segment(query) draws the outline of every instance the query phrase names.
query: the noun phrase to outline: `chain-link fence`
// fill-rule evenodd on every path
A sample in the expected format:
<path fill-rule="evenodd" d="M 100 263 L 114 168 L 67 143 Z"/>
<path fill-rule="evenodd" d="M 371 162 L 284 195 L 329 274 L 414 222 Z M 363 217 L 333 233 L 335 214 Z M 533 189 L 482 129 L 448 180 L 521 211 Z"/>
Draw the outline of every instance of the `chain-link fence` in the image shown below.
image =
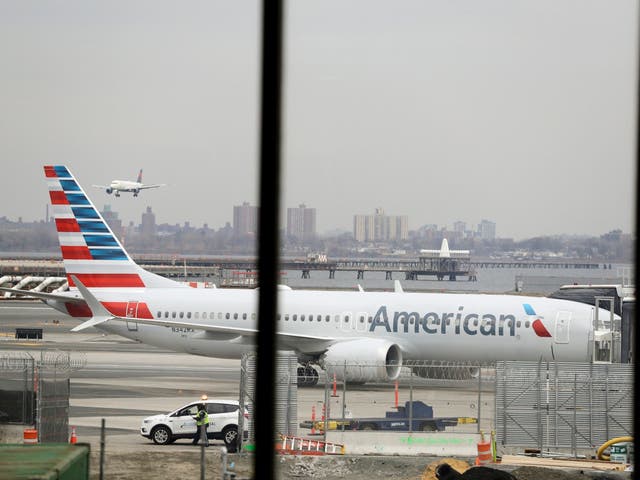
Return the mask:
<path fill-rule="evenodd" d="M 398 369 L 395 365 L 364 363 L 343 363 L 339 365 L 325 365 L 325 371 L 315 366 L 298 367 L 295 360 L 277 367 L 277 396 L 275 408 L 277 433 L 302 436 L 325 433 L 330 430 L 366 430 L 370 431 L 476 433 L 482 430 L 489 433 L 495 426 L 494 394 L 495 368 L 493 364 L 442 362 L 414 362 Z M 247 356 L 242 363 L 241 400 L 249 412 L 249 443 L 252 437 L 255 356 Z M 385 378 L 384 372 L 395 372 L 393 378 Z M 292 422 L 293 416 L 297 417 L 297 425 Z M 300 377 L 294 381 L 296 369 Z"/>
<path fill-rule="evenodd" d="M 495 370 L 492 364 L 423 361 L 414 362 L 399 369 L 395 378 L 370 380 L 366 382 L 349 381 L 350 376 L 373 379 L 379 373 L 392 366 L 357 363 L 329 366 L 325 374 L 320 375 L 319 388 L 306 397 L 306 402 L 300 402 L 299 407 L 305 419 L 301 424 L 326 429 L 399 431 L 416 432 L 476 432 L 481 429 L 491 431 L 493 423 L 493 391 Z"/>
<path fill-rule="evenodd" d="M 633 436 L 633 408 L 634 368 L 632 364 L 521 362 L 498 362 L 496 374 L 496 414 L 498 443 L 504 447 L 533 447 L 541 451 L 550 450 L 569 450 L 575 455 L 580 448 L 591 451 L 613 437 Z"/>
<path fill-rule="evenodd" d="M 84 357 L 72 359 L 67 352 L 42 352 L 38 359 L 27 353 L 22 354 L 16 353 L 0 356 L 0 424 L 12 424 L 34 426 L 38 432 L 38 441 L 43 442 L 68 442 L 69 395 L 70 371 L 83 367 L 86 362 Z"/>
<path fill-rule="evenodd" d="M 20 424 L 31 425 L 35 423 L 36 411 L 36 396 L 37 386 L 35 380 L 35 361 L 30 355 L 24 355 L 0 356 L 0 424 Z"/>

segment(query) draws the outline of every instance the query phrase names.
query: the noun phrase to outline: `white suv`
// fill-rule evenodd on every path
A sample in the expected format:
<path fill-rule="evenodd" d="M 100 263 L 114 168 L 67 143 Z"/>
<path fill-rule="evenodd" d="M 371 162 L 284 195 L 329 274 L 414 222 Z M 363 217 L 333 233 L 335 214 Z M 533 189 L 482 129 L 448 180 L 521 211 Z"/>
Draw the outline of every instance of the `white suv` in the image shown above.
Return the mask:
<path fill-rule="evenodd" d="M 209 426 L 207 431 L 209 439 L 223 440 L 229 452 L 236 452 L 237 446 L 239 401 L 229 400 L 209 399 L 196 401 L 183 406 L 173 412 L 151 416 L 143 419 L 140 432 L 142 436 L 151 439 L 154 443 L 162 445 L 168 444 L 182 438 L 193 438 L 196 431 L 196 423 L 192 416 L 196 416 L 199 404 L 206 403 L 209 422 Z M 247 421 L 244 420 L 245 428 L 244 436 L 247 436 Z M 245 409 L 244 418 L 248 419 L 248 414 Z"/>

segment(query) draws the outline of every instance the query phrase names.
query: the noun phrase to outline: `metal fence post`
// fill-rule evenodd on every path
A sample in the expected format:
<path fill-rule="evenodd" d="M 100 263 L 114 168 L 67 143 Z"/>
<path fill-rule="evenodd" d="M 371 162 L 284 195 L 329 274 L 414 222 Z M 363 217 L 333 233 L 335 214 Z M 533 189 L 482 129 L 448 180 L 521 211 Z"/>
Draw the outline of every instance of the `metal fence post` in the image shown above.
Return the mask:
<path fill-rule="evenodd" d="M 605 416 L 605 425 L 606 439 L 611 438 L 609 432 L 609 406 L 608 389 L 609 391 L 608 385 L 609 369 L 608 364 L 605 368 L 605 404 L 604 408 Z"/>
<path fill-rule="evenodd" d="M 200 447 L 200 480 L 205 480 L 205 444 L 201 442 Z"/>
<path fill-rule="evenodd" d="M 329 391 L 329 382 L 325 380 L 324 403 L 324 413 L 323 436 L 323 440 L 326 444 L 327 438 L 327 432 L 329 421 L 330 410 Z"/>
<path fill-rule="evenodd" d="M 537 375 L 537 381 L 536 379 L 537 387 L 537 426 L 538 448 L 541 453 L 543 446 L 542 435 L 542 412 L 541 403 L 542 399 L 541 384 L 541 372 L 542 362 L 541 358 L 538 362 Z"/>
<path fill-rule="evenodd" d="M 573 400 L 574 398 L 573 407 L 573 433 L 571 437 L 571 446 L 572 454 L 575 458 L 577 455 L 577 446 L 576 437 L 578 429 L 577 420 L 577 396 L 578 392 L 577 387 L 577 374 L 574 374 L 574 378 L 573 393 L 574 391 Z"/>
<path fill-rule="evenodd" d="M 413 369 L 410 369 L 409 392 L 409 432 L 410 434 L 413 430 Z"/>
<path fill-rule="evenodd" d="M 103 417 L 101 420 L 100 449 L 100 456 L 99 475 L 99 479 L 102 480 L 104 479 L 104 474 L 105 452 L 105 420 Z"/>
<path fill-rule="evenodd" d="M 345 427 L 344 421 L 346 416 L 346 411 L 347 407 L 346 402 L 346 381 L 344 377 L 342 380 L 342 401 L 341 430 L 344 431 Z"/>
<path fill-rule="evenodd" d="M 478 419 L 477 424 L 477 428 L 478 434 L 481 430 L 481 425 L 480 427 L 481 417 L 481 413 L 482 409 L 481 404 L 482 397 L 481 393 L 482 391 L 482 368 L 479 368 L 478 381 L 478 386 L 477 409 L 477 413 Z"/>
<path fill-rule="evenodd" d="M 589 392 L 589 444 L 593 445 L 593 389 L 593 363 L 589 363 L 589 378 L 588 382 Z"/>

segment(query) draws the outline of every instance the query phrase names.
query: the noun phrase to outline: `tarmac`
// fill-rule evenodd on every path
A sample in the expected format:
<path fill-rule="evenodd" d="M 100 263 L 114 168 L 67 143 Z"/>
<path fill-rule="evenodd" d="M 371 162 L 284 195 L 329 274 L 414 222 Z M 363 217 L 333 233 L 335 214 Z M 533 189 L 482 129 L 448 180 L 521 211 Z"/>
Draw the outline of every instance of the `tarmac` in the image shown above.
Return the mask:
<path fill-rule="evenodd" d="M 100 467 L 101 421 L 105 420 L 105 478 L 132 479 L 150 478 L 160 476 L 168 478 L 196 478 L 200 473 L 200 449 L 185 441 L 178 441 L 170 445 L 158 446 L 139 434 L 141 419 L 152 414 L 171 411 L 207 393 L 211 397 L 237 399 L 239 395 L 240 360 L 221 360 L 166 351 L 118 337 L 109 336 L 92 329 L 79 334 L 69 333 L 70 329 L 79 323 L 39 303 L 20 301 L 0 301 L 0 355 L 39 355 L 43 351 L 69 351 L 76 367 L 71 373 L 69 425 L 75 427 L 79 443 L 89 444 L 91 449 L 91 478 L 97 478 Z M 418 455 L 407 456 L 357 455 L 310 457 L 287 455 L 276 458 L 275 478 L 311 478 L 363 480 L 386 479 L 426 479 L 429 465 L 443 459 Z M 527 467 L 516 476 L 518 467 L 510 466 L 501 469 L 512 472 L 517 480 L 536 478 L 562 479 L 571 480 L 579 478 L 631 478 L 631 472 L 608 473 L 586 470 L 582 473 L 570 469 L 543 471 Z M 360 406 L 375 409 L 391 403 L 392 390 L 383 388 L 363 389 L 351 393 L 350 407 Z M 211 447 L 205 451 L 206 478 L 222 478 L 223 442 L 213 441 Z M 301 421 L 324 394 L 324 386 L 298 390 L 298 416 Z M 252 453 L 228 455 L 237 478 L 255 478 Z M 440 394 L 457 408 L 477 401 L 477 392 L 461 391 L 442 390 Z M 13 338 L 15 327 L 43 328 L 43 341 L 18 341 Z M 457 459 L 472 464 L 473 458 Z"/>

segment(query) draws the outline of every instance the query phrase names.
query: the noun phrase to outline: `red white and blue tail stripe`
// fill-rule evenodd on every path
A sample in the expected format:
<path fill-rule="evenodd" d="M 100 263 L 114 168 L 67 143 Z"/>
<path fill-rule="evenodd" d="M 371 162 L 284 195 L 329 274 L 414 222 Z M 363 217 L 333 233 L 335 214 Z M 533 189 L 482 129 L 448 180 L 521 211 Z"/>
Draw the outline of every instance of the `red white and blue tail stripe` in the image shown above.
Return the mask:
<path fill-rule="evenodd" d="M 75 287 L 71 274 L 75 276 L 87 288 L 111 288 L 182 287 L 181 284 L 146 271 L 137 265 L 129 256 L 100 214 L 66 166 L 45 166 L 44 170 L 47 181 L 66 274 L 70 287 Z"/>

